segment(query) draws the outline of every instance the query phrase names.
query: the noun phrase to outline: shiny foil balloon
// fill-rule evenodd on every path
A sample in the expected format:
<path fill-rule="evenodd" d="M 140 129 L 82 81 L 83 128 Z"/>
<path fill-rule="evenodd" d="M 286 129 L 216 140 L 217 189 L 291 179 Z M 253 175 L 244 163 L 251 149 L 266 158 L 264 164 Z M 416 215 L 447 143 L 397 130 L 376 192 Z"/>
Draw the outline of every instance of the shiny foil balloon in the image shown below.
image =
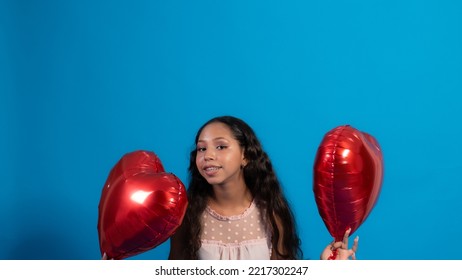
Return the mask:
<path fill-rule="evenodd" d="M 103 188 L 99 204 L 98 229 L 101 255 L 105 253 L 109 259 L 124 259 L 152 249 L 164 242 L 173 234 L 182 222 L 187 206 L 187 199 L 185 186 L 174 174 L 165 172 L 160 160 L 154 153 L 145 151 L 136 151 L 124 155 L 112 169 Z"/>
<path fill-rule="evenodd" d="M 381 149 L 375 138 L 348 125 L 337 127 L 326 133 L 317 151 L 314 164 L 314 182 L 313 189 L 318 210 L 329 232 L 337 241 L 341 241 L 347 229 L 351 228 L 350 236 L 364 222 L 375 205 L 381 190 L 383 175 L 383 158 Z"/>

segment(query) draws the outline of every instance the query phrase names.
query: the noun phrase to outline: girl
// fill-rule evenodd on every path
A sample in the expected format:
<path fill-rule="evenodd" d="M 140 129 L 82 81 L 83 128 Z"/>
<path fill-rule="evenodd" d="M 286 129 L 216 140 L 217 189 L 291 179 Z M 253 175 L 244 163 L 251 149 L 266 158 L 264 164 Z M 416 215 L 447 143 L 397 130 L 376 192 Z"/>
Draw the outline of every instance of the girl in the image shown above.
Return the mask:
<path fill-rule="evenodd" d="M 191 152 L 189 169 L 190 181 L 188 192 L 188 208 L 181 226 L 171 238 L 171 245 L 169 259 L 301 259 L 302 254 L 293 214 L 284 195 L 269 158 L 263 149 L 252 128 L 240 119 L 229 116 L 212 118 L 200 128 L 195 139 L 196 148 Z M 328 245 L 321 255 L 321 259 L 327 259 L 334 250 L 338 250 L 337 259 L 353 258 L 358 244 L 356 238 L 352 249 L 348 249 L 348 230 L 343 241 Z"/>

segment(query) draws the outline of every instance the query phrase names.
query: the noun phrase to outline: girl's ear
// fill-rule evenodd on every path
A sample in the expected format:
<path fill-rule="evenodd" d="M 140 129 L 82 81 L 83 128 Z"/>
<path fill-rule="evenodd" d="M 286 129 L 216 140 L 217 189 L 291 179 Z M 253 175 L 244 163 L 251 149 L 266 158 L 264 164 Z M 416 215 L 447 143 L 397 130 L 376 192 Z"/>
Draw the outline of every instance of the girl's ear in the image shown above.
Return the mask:
<path fill-rule="evenodd" d="M 243 168 L 248 164 L 248 160 L 246 159 L 244 149 L 242 150 L 241 163 L 241 168 Z"/>

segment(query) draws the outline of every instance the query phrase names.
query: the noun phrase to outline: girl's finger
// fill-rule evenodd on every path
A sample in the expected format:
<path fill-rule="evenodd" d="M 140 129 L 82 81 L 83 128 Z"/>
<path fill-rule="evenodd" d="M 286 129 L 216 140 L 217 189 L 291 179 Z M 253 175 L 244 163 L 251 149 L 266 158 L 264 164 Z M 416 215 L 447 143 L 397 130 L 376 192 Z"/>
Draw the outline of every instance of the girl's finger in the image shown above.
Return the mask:
<path fill-rule="evenodd" d="M 332 243 L 331 248 L 332 252 L 333 251 L 337 249 L 342 248 L 343 244 L 343 242 L 341 241 L 336 242 Z"/>
<path fill-rule="evenodd" d="M 348 241 L 349 235 L 351 231 L 351 227 L 349 227 L 346 231 L 344 235 L 343 240 L 342 249 L 348 249 Z"/>
<path fill-rule="evenodd" d="M 359 236 L 356 236 L 354 240 L 354 243 L 352 247 L 353 252 L 356 252 L 358 248 Z"/>

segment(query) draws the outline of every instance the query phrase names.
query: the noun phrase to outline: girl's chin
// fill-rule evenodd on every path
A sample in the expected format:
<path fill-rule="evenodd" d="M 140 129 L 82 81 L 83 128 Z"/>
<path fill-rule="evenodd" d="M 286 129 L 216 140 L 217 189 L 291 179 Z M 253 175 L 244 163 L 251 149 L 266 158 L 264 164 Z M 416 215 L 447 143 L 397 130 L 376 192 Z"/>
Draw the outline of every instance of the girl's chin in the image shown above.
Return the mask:
<path fill-rule="evenodd" d="M 208 179 L 207 181 L 210 185 L 214 186 L 217 185 L 221 185 L 222 183 L 222 181 L 221 180 L 213 179 Z"/>

